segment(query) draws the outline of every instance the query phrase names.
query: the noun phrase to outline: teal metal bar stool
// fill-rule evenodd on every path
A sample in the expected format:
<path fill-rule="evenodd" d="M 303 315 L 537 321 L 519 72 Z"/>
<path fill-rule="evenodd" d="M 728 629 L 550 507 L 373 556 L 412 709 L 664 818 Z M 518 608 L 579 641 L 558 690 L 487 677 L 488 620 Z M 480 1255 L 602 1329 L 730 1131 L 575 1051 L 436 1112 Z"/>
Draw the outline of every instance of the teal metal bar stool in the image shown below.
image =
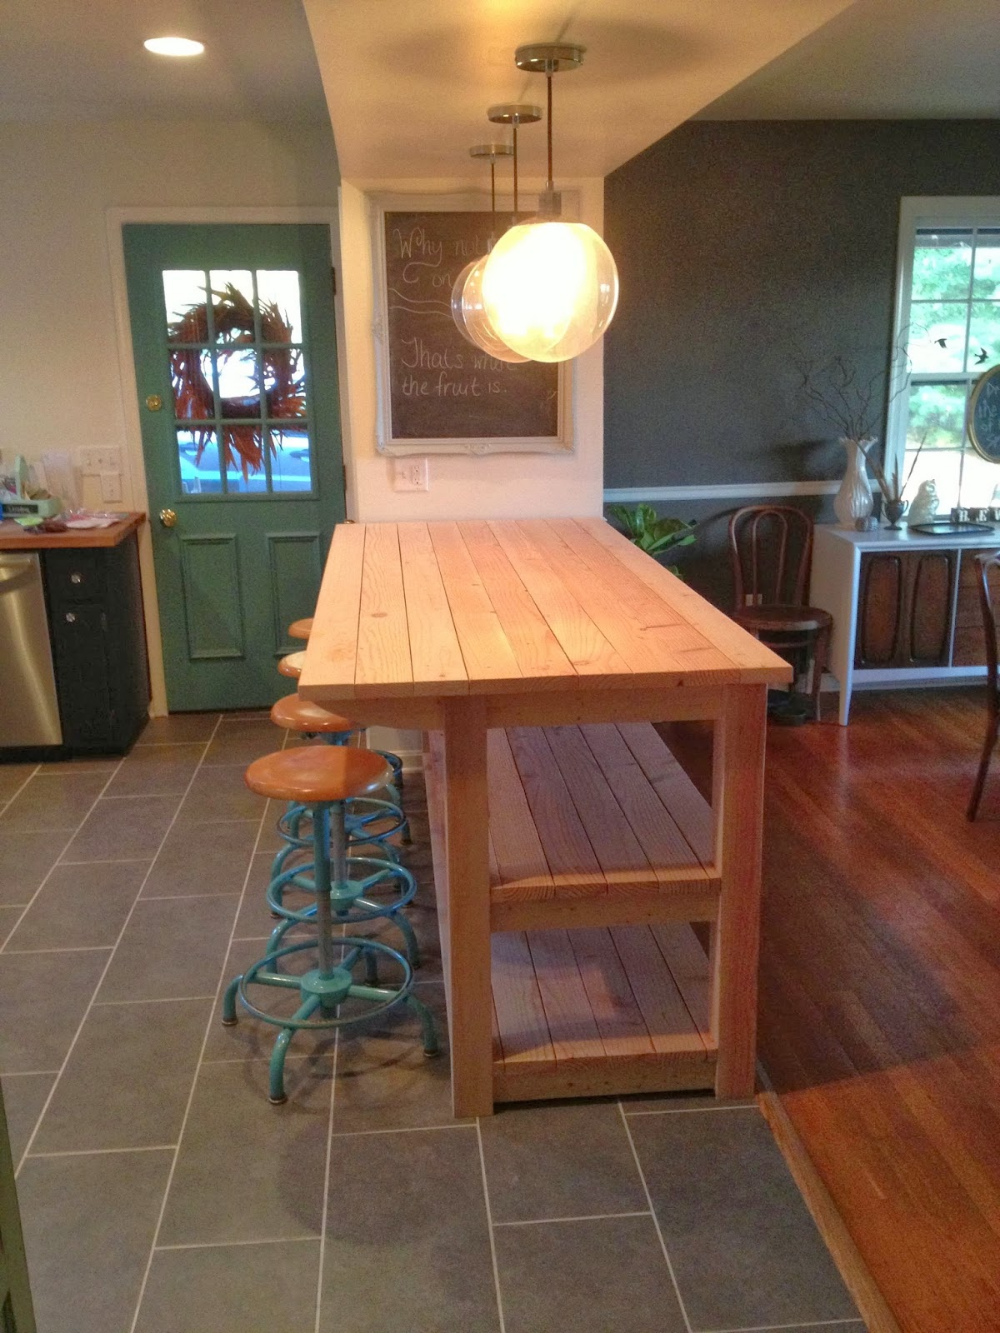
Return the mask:
<path fill-rule="evenodd" d="M 345 803 L 345 838 L 353 869 L 363 870 L 363 896 L 335 904 L 336 919 L 345 924 L 382 917 L 391 920 L 403 934 L 410 966 L 419 967 L 418 945 L 412 926 L 401 911 L 414 897 L 417 882 L 411 872 L 401 865 L 388 839 L 400 832 L 408 840 L 408 823 L 393 787 L 387 786 L 391 801 L 372 796 L 354 796 Z M 297 853 L 312 848 L 311 808 L 293 801 L 278 820 L 277 828 L 286 845 L 275 855 L 266 897 L 273 915 L 284 919 L 271 935 L 271 949 L 276 949 L 294 924 L 312 920 L 316 913 L 315 904 L 300 910 L 287 909 L 284 901 L 285 889 L 295 887 L 316 893 L 310 866 L 293 862 Z M 350 720 L 295 695 L 280 698 L 271 709 L 271 719 L 280 727 L 317 737 L 331 745 L 344 746 L 358 729 Z M 362 848 L 375 848 L 376 856 L 363 856 Z"/>
<path fill-rule="evenodd" d="M 288 1046 L 297 1031 L 334 1030 L 369 1019 L 400 1004 L 407 1004 L 420 1019 L 424 1053 L 429 1056 L 439 1053 L 435 1024 L 429 1009 L 413 993 L 413 968 L 402 954 L 377 940 L 340 934 L 335 909 L 364 897 L 366 878 L 354 879 L 357 861 L 347 855 L 345 808 L 348 801 L 382 789 L 390 778 L 386 761 L 372 752 L 354 747 L 315 745 L 279 751 L 251 763 L 244 777 L 249 788 L 265 797 L 298 803 L 309 808 L 312 823 L 314 860 L 311 867 L 316 896 L 316 937 L 269 952 L 228 984 L 223 1001 L 223 1025 L 237 1023 L 237 999 L 249 1014 L 279 1028 L 270 1060 L 269 1100 L 276 1105 L 285 1102 L 284 1064 Z M 262 1008 L 268 990 L 298 990 L 299 1006 L 290 1016 Z M 309 950 L 316 954 L 316 965 L 300 975 L 282 970 L 284 963 Z M 399 976 L 393 985 L 379 984 L 380 963 Z"/>

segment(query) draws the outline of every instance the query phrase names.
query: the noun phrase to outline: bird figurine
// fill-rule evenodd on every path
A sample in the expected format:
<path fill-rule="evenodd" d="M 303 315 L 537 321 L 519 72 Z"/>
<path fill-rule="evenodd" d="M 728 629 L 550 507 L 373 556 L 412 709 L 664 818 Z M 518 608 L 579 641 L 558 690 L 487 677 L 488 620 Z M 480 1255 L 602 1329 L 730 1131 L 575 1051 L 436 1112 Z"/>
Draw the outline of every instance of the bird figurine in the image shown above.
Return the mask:
<path fill-rule="evenodd" d="M 922 524 L 932 521 L 937 514 L 939 503 L 935 480 L 929 479 L 920 483 L 917 493 L 910 507 L 907 517 L 907 525 Z"/>

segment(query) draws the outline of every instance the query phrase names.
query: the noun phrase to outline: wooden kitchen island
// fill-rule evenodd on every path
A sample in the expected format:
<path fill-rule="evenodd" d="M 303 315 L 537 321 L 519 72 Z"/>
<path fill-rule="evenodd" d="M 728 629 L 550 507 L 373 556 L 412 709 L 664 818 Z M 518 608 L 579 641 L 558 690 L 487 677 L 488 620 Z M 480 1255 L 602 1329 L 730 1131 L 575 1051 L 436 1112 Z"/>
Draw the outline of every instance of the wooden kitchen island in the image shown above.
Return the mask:
<path fill-rule="evenodd" d="M 422 730 L 426 735 L 426 775 L 449 1016 L 455 1115 L 489 1114 L 495 1101 L 710 1088 L 723 1097 L 749 1096 L 754 1084 L 762 794 L 767 686 L 788 683 L 790 667 L 599 519 L 340 525 L 335 532 L 299 686 L 300 694 L 369 724 Z M 697 718 L 714 723 L 713 800 L 704 801 L 650 723 Z"/>

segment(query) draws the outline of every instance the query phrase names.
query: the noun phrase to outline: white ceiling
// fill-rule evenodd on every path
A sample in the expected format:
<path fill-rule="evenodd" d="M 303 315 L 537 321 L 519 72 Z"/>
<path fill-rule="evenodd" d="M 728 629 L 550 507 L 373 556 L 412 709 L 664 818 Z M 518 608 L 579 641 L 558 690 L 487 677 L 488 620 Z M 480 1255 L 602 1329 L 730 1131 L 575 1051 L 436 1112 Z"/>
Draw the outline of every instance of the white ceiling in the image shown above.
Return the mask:
<path fill-rule="evenodd" d="M 995 0 L 859 0 L 849 9 L 706 108 L 702 117 L 715 119 L 914 118 L 1000 118 L 1000 4 Z"/>
<path fill-rule="evenodd" d="M 322 86 L 301 0 L 19 0 L 0 3 L 0 121 L 42 121 L 128 119 L 171 120 L 213 118 L 315 121 L 327 119 Z M 171 59 L 150 55 L 141 45 L 147 37 L 178 34 L 205 42 L 205 55 L 191 59 Z"/>
<path fill-rule="evenodd" d="M 1000 27 L 997 0 L 723 0 L 393 0 L 24 0 L 0 9 L 0 120 L 252 118 L 333 123 L 343 175 L 352 178 L 479 176 L 482 168 L 468 160 L 467 147 L 494 134 L 484 114 L 493 101 L 544 100 L 544 80 L 515 70 L 512 49 L 522 42 L 566 38 L 589 46 L 583 68 L 555 79 L 556 175 L 603 175 L 692 115 L 718 119 L 1000 117 Z M 204 40 L 207 54 L 193 61 L 163 60 L 142 50 L 143 38 L 168 33 Z M 545 134 L 539 125 L 523 131 L 525 174 L 542 172 Z"/>

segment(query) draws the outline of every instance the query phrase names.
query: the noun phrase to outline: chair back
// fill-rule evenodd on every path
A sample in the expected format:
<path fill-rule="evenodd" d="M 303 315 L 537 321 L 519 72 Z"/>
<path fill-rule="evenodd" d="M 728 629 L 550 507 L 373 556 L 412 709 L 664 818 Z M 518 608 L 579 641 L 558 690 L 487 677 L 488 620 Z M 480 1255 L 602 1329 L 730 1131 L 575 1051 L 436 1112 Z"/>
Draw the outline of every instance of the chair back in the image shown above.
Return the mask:
<path fill-rule="evenodd" d="M 988 705 L 991 713 L 995 713 L 1000 705 L 1000 678 L 998 674 L 998 649 L 996 608 L 994 604 L 994 590 L 1000 596 L 1000 550 L 992 555 L 980 554 L 975 557 L 978 570 L 978 586 L 983 620 L 989 689 L 988 694 Z"/>
<path fill-rule="evenodd" d="M 813 521 L 810 516 L 791 506 L 763 505 L 742 507 L 731 516 L 729 528 L 734 584 L 734 610 L 756 605 L 803 606 L 807 599 L 813 541 Z"/>

